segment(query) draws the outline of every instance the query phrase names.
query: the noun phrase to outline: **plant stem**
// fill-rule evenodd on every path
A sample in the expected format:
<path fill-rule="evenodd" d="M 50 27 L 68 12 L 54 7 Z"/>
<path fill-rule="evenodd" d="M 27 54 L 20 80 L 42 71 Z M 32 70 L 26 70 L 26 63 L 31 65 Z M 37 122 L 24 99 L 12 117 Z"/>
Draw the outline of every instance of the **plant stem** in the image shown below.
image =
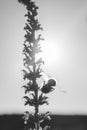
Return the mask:
<path fill-rule="evenodd" d="M 38 114 L 39 112 L 38 99 L 38 87 L 36 82 L 36 78 L 34 77 L 33 81 L 35 86 L 36 86 L 35 93 L 35 101 L 36 99 L 35 106 L 35 116 L 36 120 L 35 125 L 35 130 L 39 130 L 40 125 L 39 124 Z M 33 70 L 35 74 L 36 66 L 34 61 Z M 35 58 L 34 56 L 34 60 L 35 62 Z"/>

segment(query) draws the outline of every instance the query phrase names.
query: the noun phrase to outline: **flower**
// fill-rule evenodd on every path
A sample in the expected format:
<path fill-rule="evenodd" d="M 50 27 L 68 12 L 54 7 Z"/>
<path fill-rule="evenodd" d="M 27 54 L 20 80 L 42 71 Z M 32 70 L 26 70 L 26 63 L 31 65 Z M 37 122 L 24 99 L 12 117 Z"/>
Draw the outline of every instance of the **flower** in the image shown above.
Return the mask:
<path fill-rule="evenodd" d="M 48 80 L 46 84 L 45 80 L 44 83 L 41 89 L 42 92 L 46 94 L 54 90 L 54 86 L 56 86 L 56 81 L 55 80 L 51 78 L 51 79 Z"/>

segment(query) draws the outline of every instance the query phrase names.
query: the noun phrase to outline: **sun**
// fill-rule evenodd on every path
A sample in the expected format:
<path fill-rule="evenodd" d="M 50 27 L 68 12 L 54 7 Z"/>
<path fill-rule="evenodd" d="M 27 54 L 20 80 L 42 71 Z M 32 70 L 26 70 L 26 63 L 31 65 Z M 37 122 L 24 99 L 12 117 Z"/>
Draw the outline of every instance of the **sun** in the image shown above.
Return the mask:
<path fill-rule="evenodd" d="M 45 41 L 43 45 L 42 46 L 42 57 L 46 65 L 50 67 L 51 66 L 55 64 L 56 64 L 58 56 L 58 48 L 56 44 L 50 41 L 46 42 Z"/>

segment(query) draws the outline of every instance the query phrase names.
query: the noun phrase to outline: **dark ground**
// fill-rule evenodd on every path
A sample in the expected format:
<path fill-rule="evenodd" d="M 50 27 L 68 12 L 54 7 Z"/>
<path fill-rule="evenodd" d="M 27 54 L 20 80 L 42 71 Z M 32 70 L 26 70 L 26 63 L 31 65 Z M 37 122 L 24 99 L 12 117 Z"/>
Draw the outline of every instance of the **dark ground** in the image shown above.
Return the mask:
<path fill-rule="evenodd" d="M 75 116 L 69 115 L 53 115 L 51 116 L 52 118 L 51 122 L 50 120 L 51 130 L 87 130 L 87 116 L 78 115 L 78 116 L 73 115 Z M 0 130 L 24 130 L 24 122 L 22 118 L 22 115 L 19 115 L 15 114 L 13 115 L 1 115 L 0 118 Z"/>

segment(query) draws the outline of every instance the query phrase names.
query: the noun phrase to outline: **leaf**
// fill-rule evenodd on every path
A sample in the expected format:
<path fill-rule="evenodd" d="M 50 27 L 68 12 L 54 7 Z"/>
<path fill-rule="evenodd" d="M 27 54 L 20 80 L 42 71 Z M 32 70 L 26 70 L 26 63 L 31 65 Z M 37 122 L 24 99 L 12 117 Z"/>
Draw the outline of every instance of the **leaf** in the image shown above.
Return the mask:
<path fill-rule="evenodd" d="M 24 5 L 28 5 L 28 0 L 18 0 L 18 2 Z"/>
<path fill-rule="evenodd" d="M 25 94 L 30 92 L 33 91 L 35 92 L 37 87 L 38 87 L 38 84 L 35 84 L 31 83 L 33 84 L 29 83 L 27 85 L 23 85 L 23 87 L 25 90 Z M 32 96 L 34 96 L 33 94 Z"/>
<path fill-rule="evenodd" d="M 24 46 L 23 52 L 28 54 L 29 56 L 30 52 L 32 52 L 32 51 L 29 46 L 28 47 L 25 43 Z"/>
<path fill-rule="evenodd" d="M 42 93 L 39 97 L 38 102 L 39 105 L 47 104 L 48 106 L 48 100 L 47 102 L 48 97 L 44 96 L 43 95 Z"/>
<path fill-rule="evenodd" d="M 31 71 L 32 73 L 32 68 L 27 65 L 26 67 L 30 73 Z"/>
<path fill-rule="evenodd" d="M 28 105 L 33 106 L 35 105 L 35 99 L 29 98 L 28 96 L 24 96 L 24 97 L 26 100 L 24 105 Z"/>
<path fill-rule="evenodd" d="M 49 116 L 50 112 L 46 112 L 46 114 L 44 116 L 44 120 L 51 120 L 51 117 Z"/>
<path fill-rule="evenodd" d="M 28 91 L 28 86 L 25 85 L 21 86 L 25 88 L 25 95 Z"/>
<path fill-rule="evenodd" d="M 26 40 L 24 41 L 32 43 L 35 41 L 34 32 L 34 30 L 32 26 L 32 32 L 30 34 L 30 32 L 26 30 L 27 35 L 26 33 L 25 36 L 24 36 Z"/>
<path fill-rule="evenodd" d="M 23 59 L 24 63 L 24 67 L 25 65 L 32 66 L 34 63 L 34 59 L 32 58 L 31 60 L 30 57 L 28 57 Z"/>
<path fill-rule="evenodd" d="M 30 72 L 25 71 L 27 70 L 22 70 L 24 74 L 24 78 L 23 76 L 24 80 L 27 79 L 25 78 L 30 79 L 30 77 L 33 78 L 31 77 L 33 72 L 32 71 Z"/>
<path fill-rule="evenodd" d="M 35 7 L 34 1 L 33 3 L 31 0 L 19 0 L 17 1 L 27 7 L 27 10 L 32 10 L 33 7 Z"/>
<path fill-rule="evenodd" d="M 39 34 L 35 42 L 37 44 L 40 40 L 44 40 L 45 39 L 41 38 L 41 34 Z"/>
<path fill-rule="evenodd" d="M 30 92 L 31 90 L 30 86 L 23 85 L 23 86 L 25 89 L 25 94 Z"/>
<path fill-rule="evenodd" d="M 24 80 L 26 79 L 33 80 L 34 78 L 35 77 L 33 72 L 28 73 L 24 74 L 24 78 L 23 76 Z"/>
<path fill-rule="evenodd" d="M 36 29 L 37 30 L 43 30 L 43 27 L 42 29 L 41 24 L 37 24 Z"/>
<path fill-rule="evenodd" d="M 49 130 L 50 128 L 51 127 L 46 125 L 43 129 L 44 130 Z"/>
<path fill-rule="evenodd" d="M 26 22 L 26 27 L 25 25 L 24 29 L 29 31 L 32 32 L 32 29 L 29 23 L 28 25 Z"/>
<path fill-rule="evenodd" d="M 34 123 L 35 121 L 35 117 L 32 113 L 31 115 L 28 111 L 25 111 L 24 114 L 23 118 L 25 121 L 24 122 L 25 124 L 29 124 L 28 128 L 30 128 L 30 125 L 31 127 Z"/>
<path fill-rule="evenodd" d="M 35 78 L 40 78 L 42 76 L 41 71 L 42 73 L 42 69 L 39 67 L 38 67 L 35 72 L 30 71 L 30 72 L 25 71 L 27 70 L 22 70 L 24 74 L 23 76 L 24 80 L 26 79 L 33 80 Z"/>
<path fill-rule="evenodd" d="M 29 97 L 27 96 L 22 97 L 26 99 L 27 102 L 29 99 Z"/>
<path fill-rule="evenodd" d="M 36 64 L 41 65 L 39 64 L 44 64 L 44 60 L 43 62 L 42 58 L 38 58 L 40 59 L 36 61 Z"/>
<path fill-rule="evenodd" d="M 22 72 L 23 70 L 24 75 L 28 73 L 27 71 L 23 69 Z"/>
<path fill-rule="evenodd" d="M 36 7 L 35 2 L 34 2 L 30 0 L 31 1 L 27 0 L 29 1 L 29 5 L 27 5 L 27 10 L 29 10 L 34 11 L 32 10 Z"/>
<path fill-rule="evenodd" d="M 37 10 L 38 9 L 40 8 L 37 6 L 33 9 L 32 14 L 33 17 L 37 16 L 38 13 Z"/>

